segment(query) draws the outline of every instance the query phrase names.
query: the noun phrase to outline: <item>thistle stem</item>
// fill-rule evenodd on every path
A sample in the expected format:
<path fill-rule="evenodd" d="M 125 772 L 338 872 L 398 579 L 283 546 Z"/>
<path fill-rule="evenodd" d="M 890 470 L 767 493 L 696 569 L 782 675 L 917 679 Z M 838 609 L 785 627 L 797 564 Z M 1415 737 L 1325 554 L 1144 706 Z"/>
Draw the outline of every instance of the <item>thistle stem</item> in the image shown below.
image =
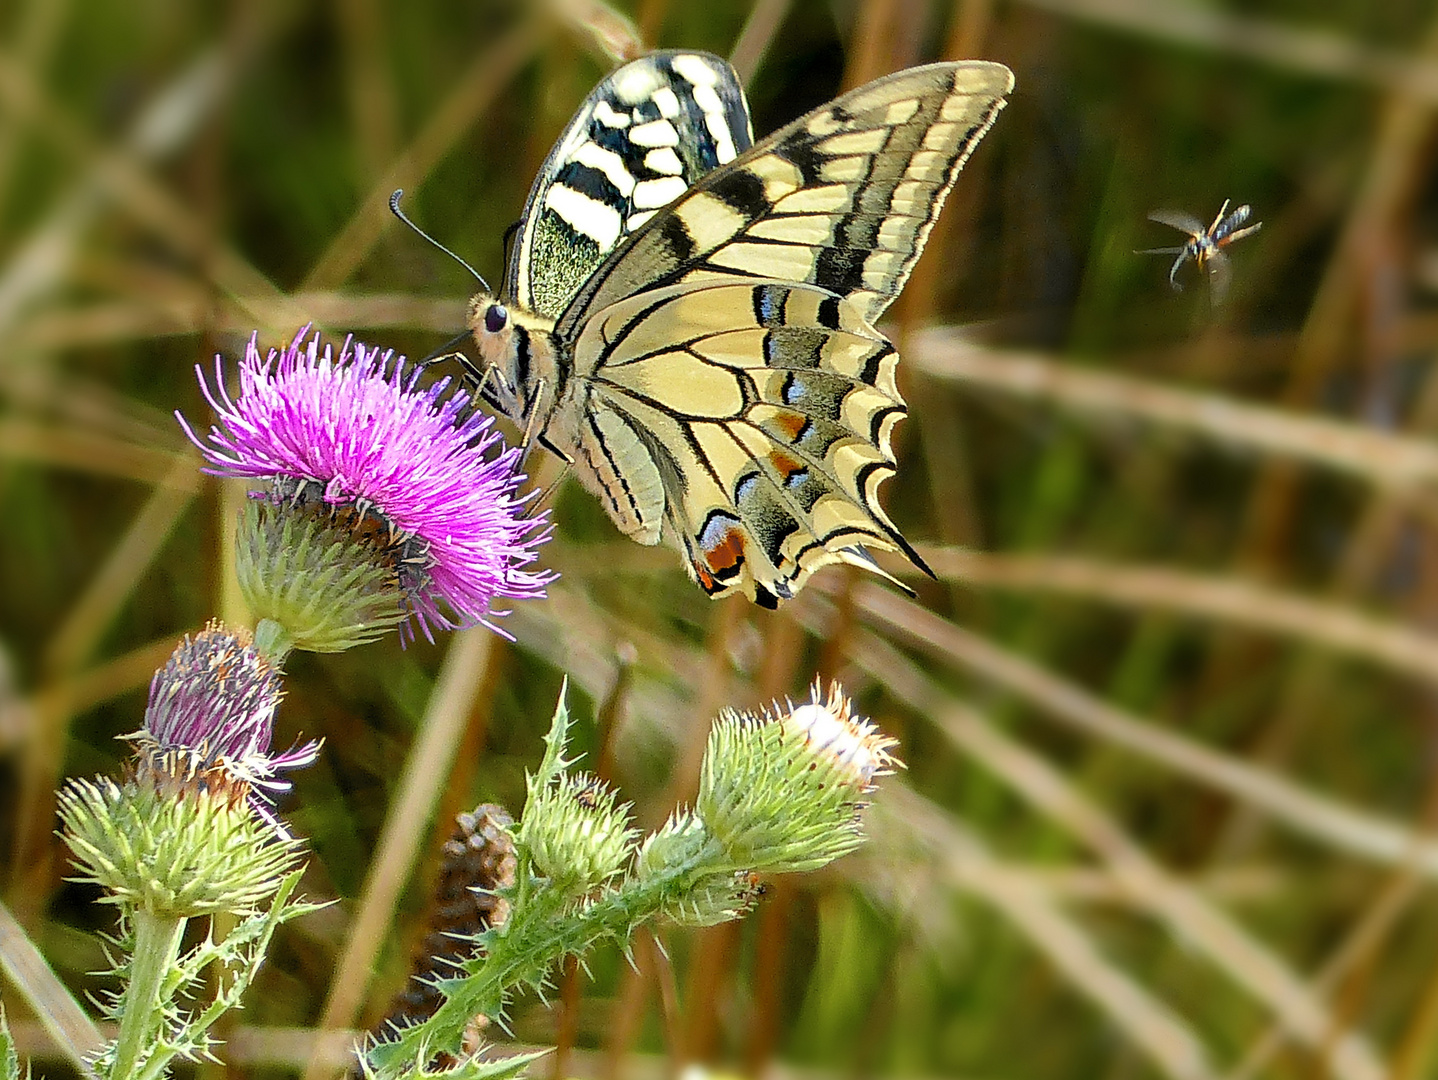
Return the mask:
<path fill-rule="evenodd" d="M 187 921 L 184 917 L 158 916 L 138 908 L 133 915 L 135 939 L 114 1061 L 109 1080 L 130 1080 L 138 1071 L 141 1053 L 153 1034 L 162 1010 L 161 989 L 166 975 L 173 967 L 177 959 Z"/>
<path fill-rule="evenodd" d="M 720 875 L 741 869 L 727 861 L 720 845 L 711 838 L 697 845 L 650 880 L 627 879 L 623 884 L 576 908 L 553 890 L 541 888 L 525 893 L 525 903 L 517 897 L 510 918 L 487 940 L 485 957 L 461 981 L 446 987 L 446 1000 L 428 1020 L 406 1029 L 394 1040 L 380 1043 L 369 1050 L 369 1064 L 381 1080 L 406 1076 L 412 1063 L 437 1050 L 456 1050 L 469 1019 L 479 1014 L 498 1019 L 507 995 L 522 985 L 538 985 L 545 973 L 566 956 L 581 955 L 601 940 L 627 941 L 639 924 L 655 916 L 666 900 L 684 892 L 697 874 Z"/>
<path fill-rule="evenodd" d="M 279 622 L 269 618 L 261 618 L 255 628 L 254 637 L 255 648 L 278 669 L 294 647 L 294 638 Z"/>

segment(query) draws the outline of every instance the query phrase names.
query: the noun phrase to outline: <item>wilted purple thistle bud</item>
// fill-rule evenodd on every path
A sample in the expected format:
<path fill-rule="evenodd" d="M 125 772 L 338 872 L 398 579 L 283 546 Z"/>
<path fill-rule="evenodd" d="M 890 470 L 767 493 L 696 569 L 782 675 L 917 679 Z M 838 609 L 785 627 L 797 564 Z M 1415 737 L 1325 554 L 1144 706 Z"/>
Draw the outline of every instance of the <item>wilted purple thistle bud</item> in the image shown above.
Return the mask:
<path fill-rule="evenodd" d="M 152 680 L 143 728 L 127 737 L 137 745 L 133 770 L 123 784 L 106 778 L 70 781 L 59 795 L 59 813 L 81 877 L 106 887 L 111 901 L 164 917 L 182 918 L 202 914 L 250 910 L 272 896 L 297 863 L 300 847 L 275 817 L 263 795 L 289 789 L 278 773 L 313 763 L 320 744 L 313 742 L 276 754 L 270 751 L 274 714 L 281 695 L 280 675 L 273 662 L 254 648 L 249 634 L 212 623 L 193 637 L 185 637 Z"/>
<path fill-rule="evenodd" d="M 398 625 L 405 636 L 412 637 L 414 623 L 430 638 L 434 627 L 456 629 L 482 623 L 495 629 L 496 600 L 541 597 L 553 574 L 525 570 L 548 535 L 544 517 L 525 517 L 517 450 L 505 447 L 490 418 L 471 409 L 469 397 L 444 379 L 427 388 L 418 385 L 422 367 L 407 367 L 404 358 L 347 340 L 337 355 L 315 335 L 304 345 L 305 329 L 281 352 L 262 357 L 253 335 L 240 366 L 240 394 L 232 399 L 224 389 L 223 366 L 217 357 L 215 387 L 200 379 L 219 420 L 203 441 L 180 416 L 185 431 L 206 456 L 212 474 L 266 481 L 245 517 L 238 545 L 241 586 L 256 616 L 279 624 L 295 647 L 333 652 L 373 638 Z"/>
<path fill-rule="evenodd" d="M 271 752 L 274 714 L 282 694 L 280 673 L 271 661 L 254 648 L 250 634 L 212 623 L 192 638 L 187 635 L 152 679 L 143 729 L 129 737 L 136 742 L 140 776 L 163 783 L 184 785 L 199 782 L 216 792 L 228 789 L 241 799 L 254 788 L 278 794 L 291 786 L 277 774 L 314 763 L 320 743 L 311 742 L 277 754 Z M 253 802 L 263 817 L 270 814 L 262 800 Z"/>

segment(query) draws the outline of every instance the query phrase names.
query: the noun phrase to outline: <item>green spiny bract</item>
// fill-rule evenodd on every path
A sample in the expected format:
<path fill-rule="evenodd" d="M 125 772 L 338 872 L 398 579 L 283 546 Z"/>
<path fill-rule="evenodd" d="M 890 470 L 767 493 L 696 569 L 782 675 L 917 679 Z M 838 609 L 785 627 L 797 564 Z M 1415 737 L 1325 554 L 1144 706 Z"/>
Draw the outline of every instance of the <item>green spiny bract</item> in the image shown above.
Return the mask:
<path fill-rule="evenodd" d="M 200 941 L 185 951 L 176 951 L 165 965 L 159 984 L 160 996 L 148 1007 L 141 1053 L 130 1075 L 155 1080 L 168 1074 L 168 1063 L 177 1058 L 189 1061 L 212 1060 L 216 1040 L 210 1035 L 218 1019 L 237 1006 L 260 969 L 275 930 L 281 924 L 327 906 L 291 898 L 303 871 L 295 870 L 277 883 L 267 908 L 247 913 L 218 941 L 212 924 Z M 137 922 L 154 918 L 141 910 L 122 914 L 119 936 L 111 940 L 114 974 L 122 986 L 129 986 L 135 970 L 137 948 L 146 948 L 136 933 Z M 139 1009 L 125 991 L 102 992 L 96 999 L 104 1018 L 122 1025 L 128 1013 Z M 204 986 L 209 975 L 217 970 L 225 973 L 212 1000 L 192 1010 L 181 1007 L 180 1001 Z M 97 1076 L 111 1076 L 118 1044 L 112 1041 L 102 1048 L 91 1064 Z M 175 943 L 184 934 L 182 924 Z"/>
<path fill-rule="evenodd" d="M 377 528 L 356 530 L 347 519 L 359 516 L 352 510 L 337 511 L 314 499 L 300 506 L 279 506 L 283 493 L 275 493 L 273 502 L 253 498 L 246 503 L 238 532 L 236 572 L 243 597 L 256 618 L 270 621 L 285 630 L 285 646 L 316 652 L 338 652 L 372 641 L 397 628 L 409 616 L 391 550 L 398 545 Z"/>
<path fill-rule="evenodd" d="M 0 1006 L 0 1080 L 21 1080 L 22 1074 L 20 1061 L 8 1025 L 3 1006 Z M 28 1063 L 24 1070 L 24 1075 L 27 1080 L 30 1075 Z"/>
<path fill-rule="evenodd" d="M 548 879 L 552 887 L 572 896 L 583 895 L 620 873 L 632 858 L 637 832 L 627 827 L 627 807 L 617 806 L 614 793 L 595 778 L 583 775 L 564 776 L 540 786 L 531 781 L 529 800 L 516 834 L 516 846 L 529 860 L 536 872 Z"/>
<path fill-rule="evenodd" d="M 132 779 L 119 784 L 107 778 L 70 780 L 59 794 L 58 805 L 65 840 L 76 860 L 79 880 L 94 882 L 108 891 L 107 901 L 168 918 L 253 910 L 274 895 L 299 858 L 300 844 L 254 813 L 246 800 L 248 784 L 226 791 L 224 776 L 210 770 L 197 771 L 167 787 Z"/>

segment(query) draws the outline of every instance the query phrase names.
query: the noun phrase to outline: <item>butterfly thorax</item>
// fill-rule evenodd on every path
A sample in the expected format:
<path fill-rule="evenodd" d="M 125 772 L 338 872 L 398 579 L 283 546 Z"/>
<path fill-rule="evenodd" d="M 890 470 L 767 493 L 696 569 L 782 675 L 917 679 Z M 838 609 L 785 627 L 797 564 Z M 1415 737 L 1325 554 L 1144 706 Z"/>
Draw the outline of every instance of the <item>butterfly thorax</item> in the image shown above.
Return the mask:
<path fill-rule="evenodd" d="M 619 421 L 596 394 L 590 378 L 592 363 L 576 363 L 574 351 L 554 330 L 554 322 L 541 316 L 506 306 L 482 293 L 471 301 L 469 322 L 483 363 L 479 376 L 483 397 L 506 414 L 525 433 L 572 464 L 585 487 L 602 500 L 619 529 L 642 544 L 659 543 L 667 501 L 658 463 L 633 428 Z M 580 353 L 597 353 L 597 348 L 584 349 L 582 339 Z"/>
<path fill-rule="evenodd" d="M 562 389 L 559 373 L 563 365 L 559 357 L 559 344 L 553 332 L 554 321 L 523 310 L 507 307 L 486 294 L 477 294 L 470 302 L 468 324 L 474 336 L 481 362 L 478 377 L 482 396 L 500 410 L 527 435 L 543 433 L 554 410 L 557 392 Z"/>

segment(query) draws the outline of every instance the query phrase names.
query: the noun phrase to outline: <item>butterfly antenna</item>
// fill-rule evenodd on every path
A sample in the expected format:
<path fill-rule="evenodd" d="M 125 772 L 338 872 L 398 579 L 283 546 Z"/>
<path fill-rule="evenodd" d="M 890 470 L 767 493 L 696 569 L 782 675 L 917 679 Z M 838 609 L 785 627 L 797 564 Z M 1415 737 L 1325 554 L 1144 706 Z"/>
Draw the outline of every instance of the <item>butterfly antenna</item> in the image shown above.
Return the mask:
<path fill-rule="evenodd" d="M 401 211 L 399 203 L 403 195 L 403 189 L 396 189 L 390 197 L 389 206 L 395 216 L 419 236 L 463 266 L 479 283 L 486 294 L 492 293 L 490 286 L 481 274 L 459 255 L 435 239 L 423 230 Z"/>

